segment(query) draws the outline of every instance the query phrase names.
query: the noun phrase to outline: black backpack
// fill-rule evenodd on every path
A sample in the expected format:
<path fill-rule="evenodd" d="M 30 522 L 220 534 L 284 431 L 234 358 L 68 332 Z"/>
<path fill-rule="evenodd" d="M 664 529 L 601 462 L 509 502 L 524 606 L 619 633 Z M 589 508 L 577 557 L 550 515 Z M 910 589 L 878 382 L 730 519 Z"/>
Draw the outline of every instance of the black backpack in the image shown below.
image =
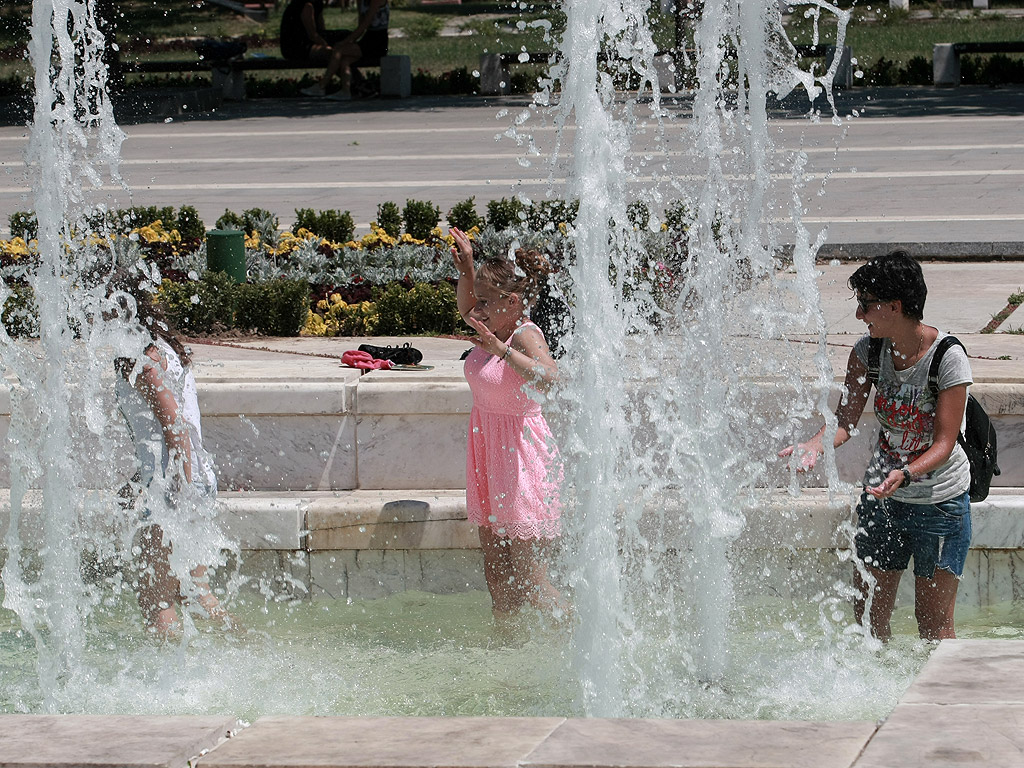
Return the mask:
<path fill-rule="evenodd" d="M 969 393 L 966 408 L 966 429 L 958 434 L 958 442 L 966 453 L 970 467 L 970 480 L 969 495 L 972 502 L 982 501 L 988 496 L 993 475 L 1000 475 L 1000 470 L 997 464 L 997 437 L 989 416 L 975 397 Z M 955 336 L 946 336 L 941 340 L 932 360 L 928 376 L 928 388 L 937 396 L 938 390 L 938 372 L 944 354 L 951 346 L 958 345 L 966 352 L 964 345 Z M 882 340 L 873 338 L 869 340 L 868 363 L 868 378 L 876 386 L 879 375 Z"/>

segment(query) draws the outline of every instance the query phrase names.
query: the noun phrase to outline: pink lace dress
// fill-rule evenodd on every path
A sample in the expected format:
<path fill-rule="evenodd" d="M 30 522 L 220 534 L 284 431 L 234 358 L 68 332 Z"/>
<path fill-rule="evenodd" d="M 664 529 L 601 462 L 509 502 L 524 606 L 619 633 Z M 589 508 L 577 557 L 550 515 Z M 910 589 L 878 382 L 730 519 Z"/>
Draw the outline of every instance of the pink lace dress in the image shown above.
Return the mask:
<path fill-rule="evenodd" d="M 525 381 L 509 364 L 477 347 L 466 357 L 464 369 L 473 397 L 467 448 L 467 510 L 469 522 L 482 526 L 488 526 L 499 536 L 520 539 L 554 538 L 561 533 L 559 490 L 562 477 L 561 464 L 552 435 L 538 403 L 530 398 L 524 390 Z M 531 323 L 524 323 L 516 332 L 528 326 L 537 327 Z"/>

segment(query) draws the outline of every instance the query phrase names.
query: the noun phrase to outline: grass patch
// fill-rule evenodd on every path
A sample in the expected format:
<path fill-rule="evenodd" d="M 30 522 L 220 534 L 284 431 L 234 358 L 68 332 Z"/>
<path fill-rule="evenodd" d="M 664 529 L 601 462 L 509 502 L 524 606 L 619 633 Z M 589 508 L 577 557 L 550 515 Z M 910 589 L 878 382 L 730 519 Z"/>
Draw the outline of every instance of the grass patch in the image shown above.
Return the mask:
<path fill-rule="evenodd" d="M 1010 317 L 1017 308 L 1024 303 L 1024 291 L 1019 290 L 1008 297 L 1007 304 L 1000 312 L 993 316 L 990 322 L 981 331 L 981 333 L 994 333 L 1005 320 Z M 1003 333 L 1024 333 L 1024 329 L 1019 328 L 1015 330 L 1004 330 Z"/>
<path fill-rule="evenodd" d="M 535 3 L 518 12 L 510 3 L 469 3 L 447 6 L 425 6 L 398 0 L 392 10 L 391 26 L 404 36 L 391 38 L 391 52 L 411 56 L 413 68 L 436 75 L 464 67 L 470 71 L 479 67 L 479 56 L 484 52 L 549 50 L 552 44 L 544 40 L 543 30 L 528 25 L 536 19 L 548 19 L 556 36 L 565 26 L 565 14 L 557 4 Z M 843 0 L 838 4 L 853 8 L 854 15 L 847 32 L 847 41 L 862 68 L 913 72 L 913 83 L 929 74 L 934 43 L 1024 40 L 1024 20 L 996 14 L 954 14 L 946 3 L 914 4 L 915 11 L 928 8 L 932 18 L 923 19 L 887 6 L 884 0 L 872 5 L 872 9 Z M 258 23 L 205 4 L 200 6 L 180 0 L 121 0 L 118 39 L 125 59 L 187 58 L 194 55 L 188 37 L 245 37 L 251 52 L 279 55 L 277 41 L 284 2 L 263 22 Z M 31 6 L 28 0 L 5 0 L 0 11 L 0 78 L 31 75 L 21 50 L 27 40 Z M 649 18 L 658 49 L 669 50 L 674 44 L 675 22 L 672 16 L 659 14 L 654 6 Z M 801 12 L 790 15 L 789 35 L 794 44 L 812 43 L 813 25 Z M 326 8 L 325 23 L 331 29 L 353 29 L 357 24 L 355 9 Z M 818 30 L 821 40 L 835 39 L 835 23 L 824 13 Z M 992 0 L 993 7 L 1022 7 L 1022 0 Z M 443 28 L 471 30 L 471 36 L 441 36 Z M 251 77 L 272 79 L 280 73 L 254 73 Z M 1013 79 L 1016 68 L 1001 67 Z M 1024 60 L 1015 55 L 1014 66 Z M 964 9 L 971 4 L 965 0 L 960 3 Z M 878 83 L 888 82 L 884 73 Z M 871 77 L 858 82 L 871 84 Z"/>

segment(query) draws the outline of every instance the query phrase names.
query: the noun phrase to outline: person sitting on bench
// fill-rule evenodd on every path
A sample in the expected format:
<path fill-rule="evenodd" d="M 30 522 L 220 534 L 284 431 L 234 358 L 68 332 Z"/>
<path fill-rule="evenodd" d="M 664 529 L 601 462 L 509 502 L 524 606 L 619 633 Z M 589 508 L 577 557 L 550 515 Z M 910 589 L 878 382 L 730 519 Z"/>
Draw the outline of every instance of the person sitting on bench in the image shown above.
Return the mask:
<path fill-rule="evenodd" d="M 387 54 L 388 46 L 389 7 L 388 0 L 359 0 L 359 23 L 354 31 L 325 29 L 323 19 L 324 0 L 291 0 L 282 17 L 281 44 L 283 57 L 308 61 L 325 61 L 327 65 L 324 75 L 316 85 L 301 90 L 304 95 L 324 98 L 335 74 L 341 78 L 342 88 L 328 97 L 337 100 L 351 100 L 352 68 L 364 66 L 379 66 L 381 57 Z"/>

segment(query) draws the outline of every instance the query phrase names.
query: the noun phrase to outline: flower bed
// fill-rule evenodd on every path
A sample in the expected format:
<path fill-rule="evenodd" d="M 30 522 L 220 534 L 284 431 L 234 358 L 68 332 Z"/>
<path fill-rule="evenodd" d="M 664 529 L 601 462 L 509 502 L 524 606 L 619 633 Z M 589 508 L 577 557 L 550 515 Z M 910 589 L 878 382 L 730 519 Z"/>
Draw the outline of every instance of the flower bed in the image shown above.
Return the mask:
<path fill-rule="evenodd" d="M 458 277 L 449 253 L 454 241 L 439 228 L 440 210 L 430 203 L 410 200 L 401 212 L 394 203 L 382 203 L 369 233 L 355 239 L 349 212 L 299 210 L 292 230 L 280 232 L 278 219 L 266 210 L 251 209 L 239 215 L 228 211 L 217 221 L 217 229 L 241 229 L 244 239 L 247 282 L 238 286 L 225 274 L 207 270 L 205 228 L 192 208 L 140 208 L 88 217 L 89 234 L 76 240 L 99 264 L 128 264 L 143 260 L 157 266 L 162 279 L 158 296 L 178 330 L 190 336 L 236 330 L 272 335 L 340 336 L 355 335 L 451 334 L 469 331 L 458 314 L 455 287 Z M 446 217 L 452 225 L 467 230 L 481 254 L 500 254 L 520 246 L 547 251 L 557 268 L 572 259 L 570 239 L 565 236 L 576 215 L 577 203 L 556 200 L 527 205 L 516 199 L 489 202 L 486 220 L 477 214 L 472 199 L 456 204 Z M 625 294 L 643 295 L 656 305 L 678 292 L 685 259 L 686 207 L 677 201 L 666 208 L 663 223 L 651 229 L 649 210 L 640 202 L 630 206 L 629 216 L 648 260 L 623 277 L 609 274 Z M 21 211 L 10 218 L 12 238 L 0 241 L 0 262 L 4 281 L 12 291 L 3 308 L 3 320 L 12 334 L 31 335 L 36 326 L 28 277 L 36 257 L 34 216 Z M 567 285 L 552 288 L 565 294 Z"/>

